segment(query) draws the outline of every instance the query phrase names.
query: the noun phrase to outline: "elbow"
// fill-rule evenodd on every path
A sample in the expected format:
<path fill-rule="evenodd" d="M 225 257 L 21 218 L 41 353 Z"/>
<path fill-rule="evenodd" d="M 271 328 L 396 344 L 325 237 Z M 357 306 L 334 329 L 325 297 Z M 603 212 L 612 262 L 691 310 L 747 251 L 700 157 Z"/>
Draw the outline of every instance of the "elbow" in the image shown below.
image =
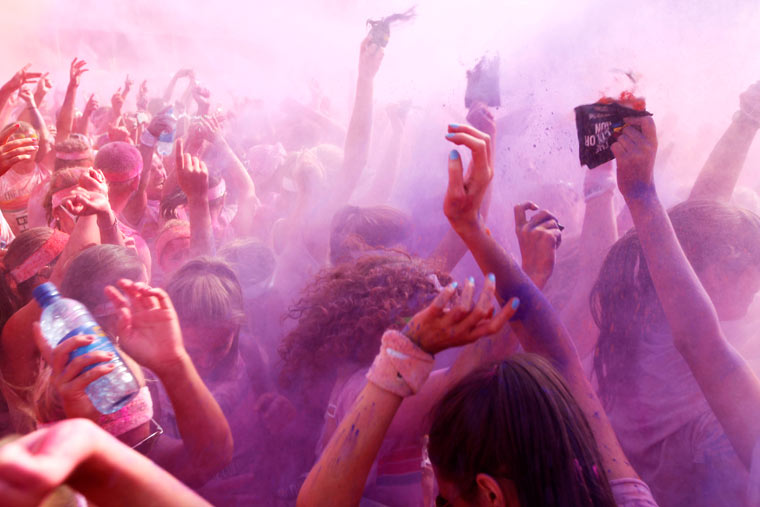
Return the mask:
<path fill-rule="evenodd" d="M 196 473 L 189 482 L 194 487 L 201 487 L 231 463 L 234 451 L 234 442 L 231 434 L 228 429 L 226 436 L 215 439 L 210 439 L 208 444 L 201 450 L 193 455 L 191 460 Z"/>

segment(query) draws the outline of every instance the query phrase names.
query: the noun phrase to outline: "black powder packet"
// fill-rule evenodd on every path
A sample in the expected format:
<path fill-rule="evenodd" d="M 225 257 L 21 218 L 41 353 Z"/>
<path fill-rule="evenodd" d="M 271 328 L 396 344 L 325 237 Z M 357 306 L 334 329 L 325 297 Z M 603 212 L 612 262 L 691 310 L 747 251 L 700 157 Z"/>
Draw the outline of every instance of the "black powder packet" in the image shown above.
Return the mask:
<path fill-rule="evenodd" d="M 637 110 L 623 106 L 616 102 L 604 103 L 599 102 L 592 104 L 582 105 L 575 108 L 576 124 L 579 143 L 579 156 L 581 165 L 585 165 L 592 169 L 615 158 L 610 147 L 621 133 L 624 126 L 623 118 L 630 117 L 652 116 L 652 114 L 644 110 Z"/>

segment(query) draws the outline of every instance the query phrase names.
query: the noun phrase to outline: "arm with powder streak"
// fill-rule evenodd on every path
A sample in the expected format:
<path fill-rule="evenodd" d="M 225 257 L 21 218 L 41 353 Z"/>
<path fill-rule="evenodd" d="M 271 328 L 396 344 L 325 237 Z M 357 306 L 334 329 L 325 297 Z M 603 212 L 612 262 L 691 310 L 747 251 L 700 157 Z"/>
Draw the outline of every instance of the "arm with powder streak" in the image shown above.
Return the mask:
<path fill-rule="evenodd" d="M 72 131 L 73 127 L 74 110 L 77 90 L 80 83 L 81 75 L 88 70 L 84 68 L 87 63 L 74 57 L 70 67 L 70 80 L 66 92 L 63 103 L 61 107 L 56 125 L 57 139 L 60 141 L 67 139 Z"/>
<path fill-rule="evenodd" d="M 461 159 L 456 151 L 452 152 L 449 161 L 449 189 L 443 209 L 453 228 L 465 242 L 484 273 L 493 273 L 496 278 L 497 293 L 502 301 L 515 297 L 519 298 L 521 307 L 516 316 L 510 323 L 525 351 L 538 354 L 549 360 L 565 379 L 574 397 L 583 411 L 598 442 L 604 466 L 610 479 L 637 477 L 636 473 L 627 461 L 600 401 L 585 375 L 574 345 L 558 316 L 541 292 L 499 244 L 487 233 L 477 214 L 478 205 L 487 186 L 490 160 L 487 155 L 486 136 L 472 127 L 460 126 L 453 129 L 450 125 L 448 139 L 458 145 L 464 145 L 472 151 L 474 167 L 468 179 L 464 180 Z"/>
<path fill-rule="evenodd" d="M 187 196 L 188 200 L 187 208 L 191 234 L 190 247 L 192 256 L 211 255 L 215 252 L 215 246 L 208 197 L 208 171 L 205 163 L 187 153 L 183 153 L 183 140 L 179 139 L 175 142 L 175 170 L 178 183 Z"/>
<path fill-rule="evenodd" d="M 383 156 L 376 170 L 368 191 L 358 202 L 381 205 L 387 203 L 391 196 L 398 175 L 406 112 L 401 111 L 402 105 L 395 104 L 388 107 L 388 114 L 390 121 L 390 134 L 387 147 L 383 151 Z"/>
<path fill-rule="evenodd" d="M 748 88 L 740 97 L 740 109 L 723 135 L 713 149 L 699 174 L 689 197 L 690 200 L 714 200 L 727 203 L 731 198 L 750 148 L 760 126 L 760 81 Z"/>
<path fill-rule="evenodd" d="M 655 124 L 651 118 L 626 119 L 626 123 L 642 128 L 627 127 L 612 148 L 618 162 L 618 184 L 631 212 L 651 278 L 671 330 L 675 346 L 687 362 L 713 412 L 723 428 L 737 454 L 749 469 L 752 451 L 760 436 L 760 383 L 746 362 L 724 337 L 715 308 L 681 247 L 669 218 L 657 195 L 654 183 L 653 170 L 657 147 Z"/>
<path fill-rule="evenodd" d="M 374 78 L 380 67 L 384 53 L 383 48 L 373 43 L 369 36 L 361 42 L 359 68 L 354 105 L 346 137 L 344 149 L 344 158 L 340 177 L 338 181 L 340 186 L 339 197 L 342 202 L 349 201 L 360 179 L 367 162 L 371 138 Z"/>
<path fill-rule="evenodd" d="M 404 400 L 400 395 L 385 390 L 372 382 L 368 382 L 337 429 L 317 462 L 311 470 L 299 493 L 297 506 L 326 505 L 358 505 L 370 470 L 388 430 Z M 417 343 L 422 351 L 433 354 L 446 349 L 471 343 L 486 335 L 498 332 L 514 314 L 518 303 L 514 300 L 503 310 L 494 316 L 491 304 L 495 286 L 491 280 L 486 286 L 477 303 L 472 307 L 473 291 L 469 291 L 447 311 L 445 310 L 455 293 L 455 284 L 450 285 L 443 290 L 432 304 L 414 316 L 404 331 L 412 343 Z M 419 427 L 423 424 L 421 418 L 415 422 Z"/>

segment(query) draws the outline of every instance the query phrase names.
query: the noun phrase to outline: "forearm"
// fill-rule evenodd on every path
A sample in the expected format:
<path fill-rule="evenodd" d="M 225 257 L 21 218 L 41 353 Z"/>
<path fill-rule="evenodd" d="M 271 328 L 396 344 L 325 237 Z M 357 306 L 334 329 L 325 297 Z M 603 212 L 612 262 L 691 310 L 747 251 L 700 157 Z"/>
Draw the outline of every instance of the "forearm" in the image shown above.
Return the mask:
<path fill-rule="evenodd" d="M 403 399 L 368 382 L 349 412 L 343 419 L 317 462 L 310 471 L 299 493 L 297 505 L 301 506 L 330 505 L 358 505 L 363 492 L 367 478 L 389 427 Z"/>
<path fill-rule="evenodd" d="M 164 93 L 163 98 L 164 103 L 171 103 L 172 98 L 176 84 L 178 79 L 175 75 L 170 81 Z"/>
<path fill-rule="evenodd" d="M 725 202 L 730 200 L 742 170 L 747 155 L 758 129 L 755 125 L 739 116 L 730 125 L 711 152 L 696 181 L 689 196 L 690 200 L 704 199 Z"/>
<path fill-rule="evenodd" d="M 110 209 L 108 212 L 100 214 L 97 218 L 97 224 L 100 235 L 100 240 L 101 244 L 111 244 L 120 246 L 124 246 L 124 238 L 118 227 L 116 216 Z"/>
<path fill-rule="evenodd" d="M 610 191 L 587 201 L 577 257 L 579 261 L 576 283 L 569 300 L 561 312 L 561 317 L 574 341 L 580 357 L 585 358 L 595 349 L 598 331 L 591 314 L 589 299 L 592 288 L 609 249 L 618 240 L 617 225 L 614 210 L 614 192 Z"/>
<path fill-rule="evenodd" d="M 174 505 L 203 506 L 210 505 L 168 473 L 140 454 L 127 447 L 103 432 L 91 435 L 99 443 L 90 457 L 74 470 L 66 482 L 97 505 L 132 505 L 169 506 Z"/>
<path fill-rule="evenodd" d="M 36 160 L 41 161 L 49 152 L 52 147 L 52 137 L 49 132 L 46 124 L 37 106 L 33 107 L 27 107 L 24 112 L 28 114 L 28 121 L 37 131 L 39 135 L 39 149 L 37 153 Z"/>
<path fill-rule="evenodd" d="M 255 228 L 256 216 L 259 206 L 259 201 L 256 194 L 255 184 L 248 173 L 245 167 L 230 146 L 224 141 L 220 147 L 225 156 L 227 163 L 225 176 L 232 195 L 237 203 L 238 207 L 238 211 L 234 219 L 233 224 L 236 232 L 242 236 L 248 236 L 252 235 Z"/>
<path fill-rule="evenodd" d="M 190 224 L 190 231 L 191 235 L 190 242 L 191 256 L 213 255 L 215 251 L 213 231 L 209 207 L 208 199 L 204 197 L 199 198 L 189 198 L 188 205 L 188 216 Z"/>
<path fill-rule="evenodd" d="M 172 405 L 185 450 L 193 465 L 203 477 L 199 482 L 204 482 L 229 463 L 233 452 L 233 440 L 229 425 L 220 407 L 198 374 L 189 357 L 185 356 L 170 365 L 164 365 L 162 372 L 156 372 L 168 395 Z"/>
<path fill-rule="evenodd" d="M 344 158 L 342 170 L 343 176 L 343 200 L 347 201 L 353 192 L 367 162 L 369 150 L 371 133 L 373 100 L 373 80 L 360 77 L 357 83 L 356 95 L 351 118 L 347 132 L 344 150 Z"/>
<path fill-rule="evenodd" d="M 377 169 L 371 185 L 371 192 L 367 197 L 370 202 L 376 204 L 384 204 L 390 199 L 397 176 L 399 167 L 403 127 L 399 126 L 392 127 L 391 136 L 383 157 L 380 164 Z"/>
<path fill-rule="evenodd" d="M 61 109 L 59 113 L 58 119 L 56 124 L 57 136 L 60 141 L 67 139 L 72 131 L 73 116 L 75 97 L 76 99 L 77 86 L 72 83 L 70 83 L 67 89 Z"/>
<path fill-rule="evenodd" d="M 86 111 L 75 123 L 74 132 L 79 134 L 88 135 L 88 131 L 90 118 L 90 114 Z"/>

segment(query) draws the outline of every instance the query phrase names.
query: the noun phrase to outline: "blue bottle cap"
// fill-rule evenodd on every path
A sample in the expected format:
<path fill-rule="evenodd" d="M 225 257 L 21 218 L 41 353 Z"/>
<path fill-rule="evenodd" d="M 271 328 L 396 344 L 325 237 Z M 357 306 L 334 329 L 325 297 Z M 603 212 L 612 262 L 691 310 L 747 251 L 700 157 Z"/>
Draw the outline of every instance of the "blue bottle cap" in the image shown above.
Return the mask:
<path fill-rule="evenodd" d="M 40 285 L 33 290 L 33 296 L 39 305 L 44 308 L 51 302 L 61 296 L 57 288 L 52 282 L 47 282 Z"/>

